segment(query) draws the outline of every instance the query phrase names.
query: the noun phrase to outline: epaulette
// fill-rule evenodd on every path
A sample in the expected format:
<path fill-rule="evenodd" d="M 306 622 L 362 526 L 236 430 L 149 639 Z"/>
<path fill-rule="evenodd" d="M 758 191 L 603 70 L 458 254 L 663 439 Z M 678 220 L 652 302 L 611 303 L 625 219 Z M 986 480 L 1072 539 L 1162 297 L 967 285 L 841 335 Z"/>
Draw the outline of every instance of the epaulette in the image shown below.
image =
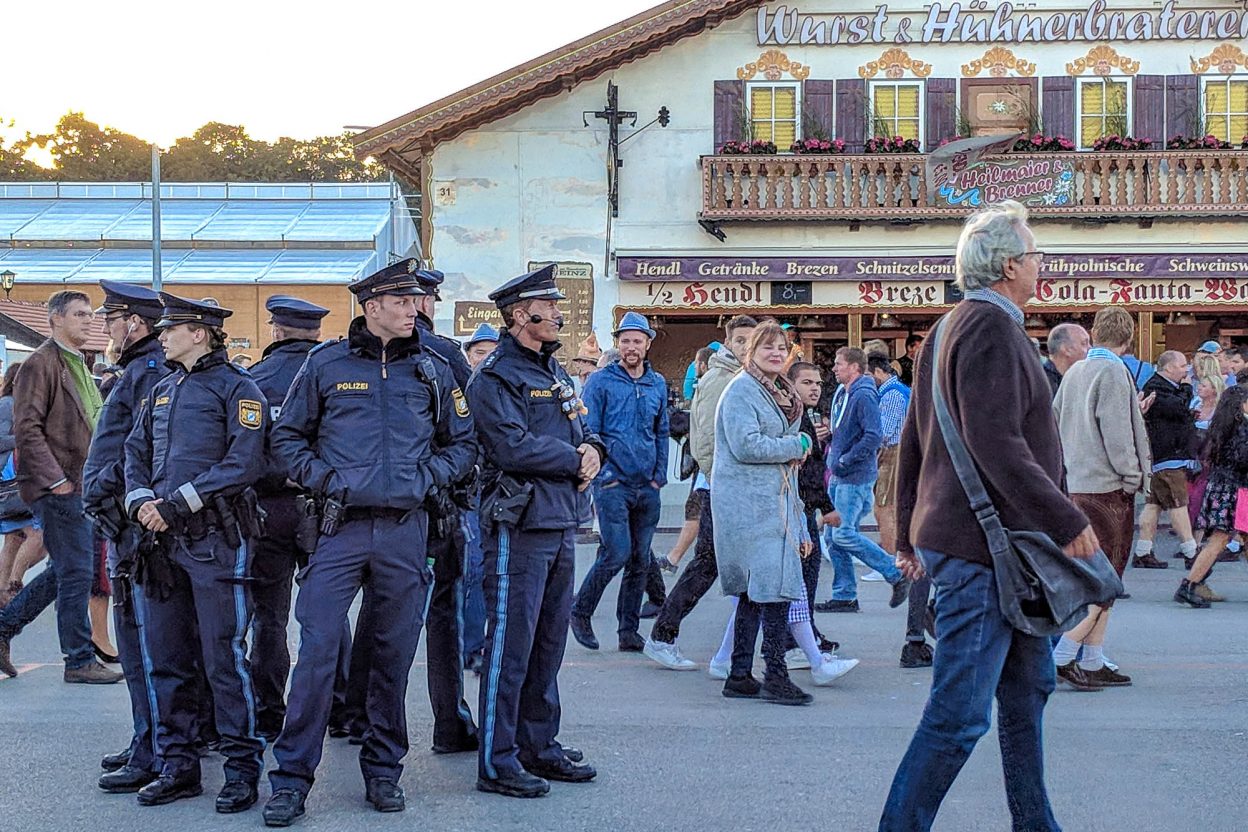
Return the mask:
<path fill-rule="evenodd" d="M 501 355 L 498 351 L 494 351 L 484 359 L 479 366 L 479 369 L 483 370 L 492 368 L 497 362 L 500 359 Z"/>
<path fill-rule="evenodd" d="M 309 350 L 308 355 L 313 355 L 332 345 L 340 343 L 345 339 L 339 337 L 322 342 Z"/>
<path fill-rule="evenodd" d="M 224 363 L 232 370 L 248 378 L 252 377 L 250 372 L 247 368 L 241 367 L 232 361 L 228 361 Z"/>

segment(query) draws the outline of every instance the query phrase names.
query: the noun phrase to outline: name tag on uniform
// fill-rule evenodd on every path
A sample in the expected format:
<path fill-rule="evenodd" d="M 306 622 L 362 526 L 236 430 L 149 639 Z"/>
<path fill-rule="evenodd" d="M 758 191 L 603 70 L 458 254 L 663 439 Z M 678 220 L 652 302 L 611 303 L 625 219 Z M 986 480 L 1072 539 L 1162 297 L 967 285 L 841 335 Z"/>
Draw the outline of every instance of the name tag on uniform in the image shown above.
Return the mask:
<path fill-rule="evenodd" d="M 155 400 L 154 405 L 156 407 L 167 405 L 170 401 L 170 396 L 160 396 Z"/>
<path fill-rule="evenodd" d="M 336 391 L 340 392 L 347 391 L 367 391 L 369 388 L 369 382 L 357 381 L 355 382 L 341 382 L 336 384 Z"/>
<path fill-rule="evenodd" d="M 553 390 L 547 389 L 531 389 L 529 392 L 530 398 L 553 398 L 554 394 Z"/>

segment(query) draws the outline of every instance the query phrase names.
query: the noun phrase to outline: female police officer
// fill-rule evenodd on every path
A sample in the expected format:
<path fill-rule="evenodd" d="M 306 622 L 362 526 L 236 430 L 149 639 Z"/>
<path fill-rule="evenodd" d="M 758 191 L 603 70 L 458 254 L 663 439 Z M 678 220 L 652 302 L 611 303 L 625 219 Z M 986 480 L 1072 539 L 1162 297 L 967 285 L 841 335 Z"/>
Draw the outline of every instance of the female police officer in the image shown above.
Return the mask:
<path fill-rule="evenodd" d="M 161 340 L 171 372 L 154 385 L 125 444 L 126 513 L 160 540 L 141 547 L 140 562 L 146 614 L 143 631 L 150 656 L 149 682 L 156 695 L 158 756 L 162 761 L 161 776 L 138 791 L 139 804 L 154 805 L 201 794 L 197 725 L 200 662 L 208 676 L 227 781 L 215 801 L 218 812 L 239 812 L 254 804 L 264 744 L 256 735 L 254 700 L 246 657 L 246 634 L 252 611 L 245 582 L 249 573 L 249 540 L 258 530 L 242 494 L 262 473 L 267 402 L 247 372 L 229 362 L 221 326 L 231 310 L 162 293 Z"/>

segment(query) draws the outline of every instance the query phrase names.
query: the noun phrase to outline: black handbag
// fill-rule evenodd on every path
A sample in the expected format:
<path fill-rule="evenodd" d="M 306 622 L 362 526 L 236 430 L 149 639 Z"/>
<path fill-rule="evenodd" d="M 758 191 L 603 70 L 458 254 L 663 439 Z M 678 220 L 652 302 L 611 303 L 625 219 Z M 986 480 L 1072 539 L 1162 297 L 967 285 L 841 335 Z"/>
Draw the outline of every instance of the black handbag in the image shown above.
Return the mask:
<path fill-rule="evenodd" d="M 24 520 L 32 517 L 31 511 L 21 498 L 18 482 L 15 475 L 12 479 L 6 478 L 0 473 L 0 520 Z M 12 458 L 11 453 L 0 468 L 0 470 L 8 469 Z"/>
<path fill-rule="evenodd" d="M 1088 605 L 1103 605 L 1117 598 L 1123 591 L 1121 580 L 1103 551 L 1098 551 L 1088 560 L 1068 556 L 1047 533 L 1035 531 L 1012 531 L 1005 529 L 950 414 L 940 380 L 940 339 L 948 317 L 939 321 L 932 336 L 932 394 L 934 410 L 951 461 L 987 541 L 998 591 L 998 602 L 1003 616 L 1013 628 L 1029 635 L 1046 637 L 1067 631 L 1085 616 Z"/>

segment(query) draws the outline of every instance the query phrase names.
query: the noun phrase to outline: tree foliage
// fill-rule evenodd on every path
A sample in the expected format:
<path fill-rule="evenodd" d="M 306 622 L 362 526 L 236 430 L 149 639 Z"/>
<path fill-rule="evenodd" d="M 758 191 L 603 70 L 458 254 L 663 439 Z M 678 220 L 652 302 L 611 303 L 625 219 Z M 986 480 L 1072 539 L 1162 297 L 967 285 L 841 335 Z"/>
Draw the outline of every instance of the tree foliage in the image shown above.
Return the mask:
<path fill-rule="evenodd" d="M 202 181 L 321 182 L 384 181 L 388 174 L 382 166 L 370 160 L 364 163 L 355 158 L 349 133 L 305 139 L 283 137 L 272 143 L 251 137 L 243 126 L 210 121 L 189 136 L 178 139 L 162 156 L 161 181 L 175 182 Z M 52 133 L 33 135 L 7 143 L 0 139 L 0 179 L 11 181 L 147 181 L 151 174 L 151 144 L 128 133 L 90 121 L 83 113 L 70 111 L 60 119 Z M 31 147 L 43 148 L 52 158 L 52 167 L 45 168 L 24 158 Z"/>

